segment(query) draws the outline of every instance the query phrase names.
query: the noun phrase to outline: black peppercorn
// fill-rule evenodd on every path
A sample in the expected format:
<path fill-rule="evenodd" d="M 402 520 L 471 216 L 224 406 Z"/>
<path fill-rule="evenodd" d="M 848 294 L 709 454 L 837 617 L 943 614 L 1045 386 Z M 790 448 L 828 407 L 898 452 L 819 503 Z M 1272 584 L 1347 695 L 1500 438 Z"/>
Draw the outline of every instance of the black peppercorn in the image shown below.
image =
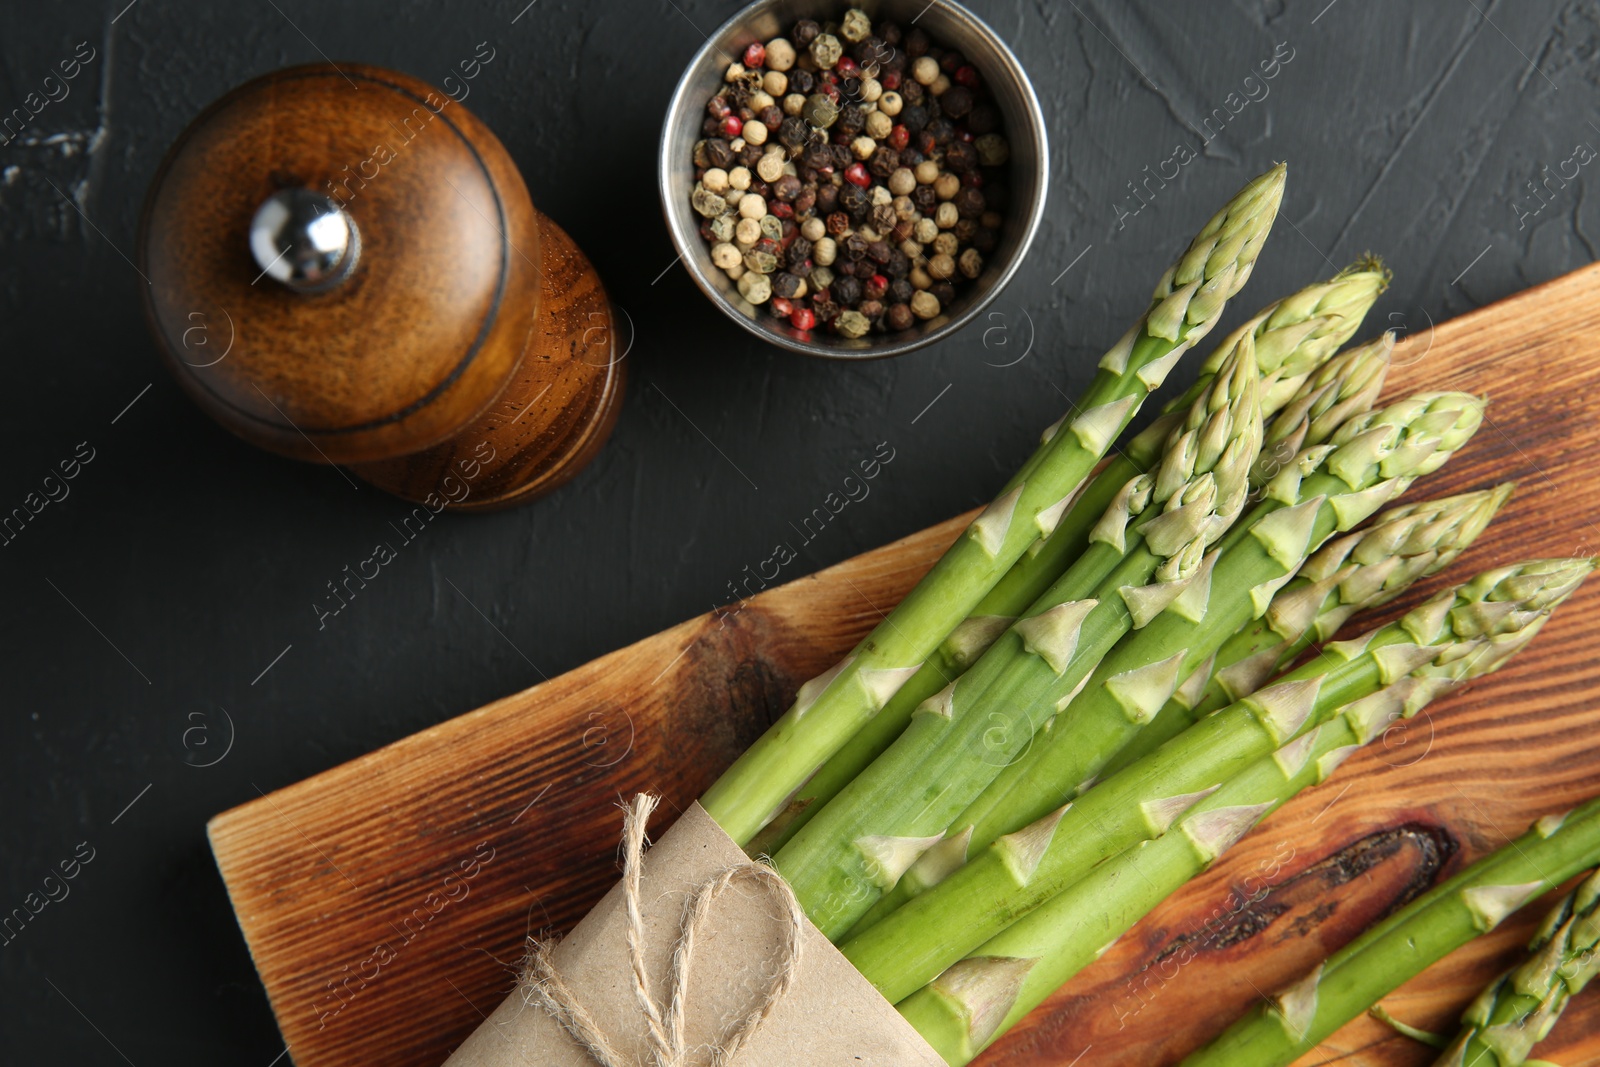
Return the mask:
<path fill-rule="evenodd" d="M 828 220 L 831 226 L 831 216 L 835 214 L 837 210 L 838 187 L 830 184 L 821 186 L 817 191 L 814 212 Z M 847 218 L 844 225 L 848 228 Z"/>
<path fill-rule="evenodd" d="M 891 146 L 884 144 L 880 144 L 868 159 L 866 165 L 870 174 L 886 182 L 890 175 L 901 166 L 900 154 Z"/>
<path fill-rule="evenodd" d="M 903 40 L 901 28 L 895 23 L 882 23 L 877 27 L 877 31 L 884 43 L 890 46 L 898 45 Z"/>
<path fill-rule="evenodd" d="M 899 92 L 905 105 L 910 106 L 921 106 L 924 102 L 927 95 L 923 86 L 912 79 L 906 78 L 902 82 Z"/>
<path fill-rule="evenodd" d="M 777 131 L 777 138 L 781 144 L 790 149 L 800 148 L 807 143 L 810 133 L 810 127 L 804 120 L 797 116 L 790 116 L 782 119 Z"/>
<path fill-rule="evenodd" d="M 791 262 L 797 262 L 809 259 L 813 249 L 813 243 L 802 236 L 797 236 L 790 245 L 788 251 L 788 257 Z"/>
<path fill-rule="evenodd" d="M 969 130 L 976 135 L 981 135 L 997 131 L 1000 125 L 1000 116 L 997 108 L 991 104 L 985 103 L 976 103 L 967 118 L 967 125 Z"/>
<path fill-rule="evenodd" d="M 881 301 L 873 299 L 863 299 L 858 309 L 867 319 L 876 321 L 882 318 L 886 310 L 885 306 Z"/>
<path fill-rule="evenodd" d="M 939 61 L 940 69 L 946 74 L 953 76 L 960 67 L 966 64 L 966 60 L 960 52 L 952 49 L 941 56 Z"/>
<path fill-rule="evenodd" d="M 774 104 L 764 108 L 759 112 L 758 116 L 763 125 L 770 131 L 775 132 L 779 129 L 785 117 L 781 108 Z"/>
<path fill-rule="evenodd" d="M 837 260 L 832 268 L 837 276 L 854 277 L 857 272 L 857 263 L 847 257 Z"/>
<path fill-rule="evenodd" d="M 734 165 L 735 155 L 730 147 L 729 142 L 720 138 L 712 138 L 706 142 L 705 149 L 706 160 L 711 167 L 727 169 Z"/>
<path fill-rule="evenodd" d="M 821 27 L 816 21 L 809 19 L 801 19 L 796 22 L 791 35 L 793 44 L 798 48 L 804 49 L 809 47 L 821 33 Z"/>
<path fill-rule="evenodd" d="M 839 86 L 842 99 L 849 101 L 859 101 L 861 97 L 862 84 L 860 78 L 854 76 L 850 76 L 843 79 Z"/>
<path fill-rule="evenodd" d="M 899 221 L 891 204 L 878 204 L 873 206 L 870 212 L 870 218 L 873 228 L 881 233 L 889 233 Z"/>
<path fill-rule="evenodd" d="M 959 119 L 971 112 L 974 104 L 974 99 L 972 91 L 964 86 L 956 85 L 947 90 L 939 100 L 942 111 L 947 116 L 954 119 Z"/>
<path fill-rule="evenodd" d="M 799 196 L 802 187 L 798 177 L 785 175 L 773 183 L 773 193 L 780 201 L 793 202 Z"/>
<path fill-rule="evenodd" d="M 972 218 L 960 218 L 951 231 L 956 237 L 958 242 L 963 245 L 970 244 L 976 235 L 979 228 L 977 221 Z"/>
<path fill-rule="evenodd" d="M 926 157 L 919 151 L 912 147 L 908 147 L 900 151 L 900 165 L 904 167 L 913 169 L 922 162 L 924 162 Z"/>
<path fill-rule="evenodd" d="M 851 52 L 852 56 L 860 67 L 864 70 L 880 65 L 891 54 L 880 36 L 870 34 L 854 46 Z"/>
<path fill-rule="evenodd" d="M 788 92 L 804 95 L 808 95 L 815 89 L 816 81 L 812 71 L 796 68 L 788 72 Z"/>
<path fill-rule="evenodd" d="M 940 98 L 930 92 L 925 94 L 922 106 L 927 109 L 928 115 L 930 121 L 944 117 L 944 113 L 940 102 Z"/>
<path fill-rule="evenodd" d="M 885 316 L 885 321 L 889 329 L 896 331 L 908 330 L 913 325 L 914 317 L 907 302 L 896 302 L 889 307 Z M 909 296 L 905 299 L 909 300 Z"/>
<path fill-rule="evenodd" d="M 885 265 L 890 261 L 893 251 L 887 241 L 879 240 L 868 243 L 867 256 L 880 266 Z"/>
<path fill-rule="evenodd" d="M 927 34 L 919 27 L 914 27 L 905 35 L 905 52 L 914 59 L 927 53 L 931 46 L 931 42 Z"/>
<path fill-rule="evenodd" d="M 907 304 L 916 290 L 908 279 L 903 277 L 892 278 L 887 293 L 887 298 L 891 304 Z"/>
<path fill-rule="evenodd" d="M 933 133 L 929 129 L 925 128 L 921 131 L 912 135 L 912 144 L 924 155 L 931 156 L 937 151 L 938 146 Z"/>
<path fill-rule="evenodd" d="M 759 161 L 764 153 L 762 147 L 747 143 L 739 152 L 737 157 L 741 165 L 754 170 Z"/>
<path fill-rule="evenodd" d="M 960 216 L 965 219 L 976 219 L 983 213 L 987 205 L 983 192 L 977 188 L 965 187 L 958 192 L 954 199 L 957 210 Z"/>
<path fill-rule="evenodd" d="M 808 186 L 803 188 L 794 201 L 795 210 L 797 214 L 803 216 L 812 212 L 817 200 L 817 192 L 814 186 Z"/>
<path fill-rule="evenodd" d="M 863 288 L 862 284 L 857 278 L 850 276 L 843 276 L 836 279 L 830 287 L 831 293 L 835 301 L 846 307 L 853 307 L 861 301 Z"/>
<path fill-rule="evenodd" d="M 864 189 L 853 184 L 847 184 L 839 191 L 839 206 L 854 219 L 862 219 L 871 207 L 871 198 L 869 193 Z"/>
<path fill-rule="evenodd" d="M 935 145 L 939 147 L 947 146 L 954 140 L 955 134 L 954 125 L 946 118 L 935 118 L 930 121 L 925 128 L 925 132 L 929 133 L 933 137 Z"/>
<path fill-rule="evenodd" d="M 847 104 L 840 112 L 834 128 L 841 133 L 853 137 L 861 132 L 865 125 L 865 115 L 861 107 L 855 104 Z"/>
<path fill-rule="evenodd" d="M 824 143 L 809 143 L 805 149 L 802 157 L 805 166 L 819 172 L 833 165 L 831 146 Z"/>
<path fill-rule="evenodd" d="M 937 195 L 932 185 L 919 184 L 913 191 L 911 195 L 914 205 L 925 216 L 932 216 L 937 206 Z"/>
<path fill-rule="evenodd" d="M 858 232 L 850 235 L 844 242 L 843 247 L 846 255 L 853 261 L 859 262 L 865 258 L 869 242 Z"/>
<path fill-rule="evenodd" d="M 810 257 L 796 260 L 791 247 L 787 269 L 790 273 L 802 278 L 808 278 L 814 270 L 814 262 Z"/>
<path fill-rule="evenodd" d="M 850 218 L 844 211 L 833 211 L 827 215 L 825 225 L 829 236 L 837 237 L 850 230 Z"/>
<path fill-rule="evenodd" d="M 898 118 L 899 122 L 913 137 L 923 131 L 928 122 L 926 109 L 919 105 L 908 105 L 903 108 Z"/>
<path fill-rule="evenodd" d="M 835 143 L 829 146 L 835 170 L 841 173 L 855 161 L 847 140 L 845 144 Z"/>
<path fill-rule="evenodd" d="M 885 273 L 893 280 L 905 279 L 909 273 L 910 267 L 909 257 L 898 249 L 892 249 L 890 257 L 885 266 Z M 903 299 L 909 301 L 909 288 Z"/>
<path fill-rule="evenodd" d="M 945 168 L 954 173 L 963 175 L 973 171 L 978 163 L 978 156 L 975 147 L 969 142 L 957 140 L 949 144 L 945 153 Z"/>
<path fill-rule="evenodd" d="M 709 116 L 703 120 L 701 132 L 704 136 L 711 137 L 715 136 L 722 131 L 722 121 Z"/>
<path fill-rule="evenodd" d="M 774 275 L 772 281 L 772 290 L 774 295 L 786 299 L 793 299 L 799 295 L 804 284 L 802 279 L 784 270 Z"/>
<path fill-rule="evenodd" d="M 939 300 L 941 307 L 947 307 L 955 300 L 956 292 L 954 286 L 948 281 L 939 281 L 930 286 L 928 291 Z"/>
<path fill-rule="evenodd" d="M 992 253 L 998 245 L 999 236 L 998 231 L 988 228 L 980 227 L 972 239 L 972 246 L 985 255 Z"/>

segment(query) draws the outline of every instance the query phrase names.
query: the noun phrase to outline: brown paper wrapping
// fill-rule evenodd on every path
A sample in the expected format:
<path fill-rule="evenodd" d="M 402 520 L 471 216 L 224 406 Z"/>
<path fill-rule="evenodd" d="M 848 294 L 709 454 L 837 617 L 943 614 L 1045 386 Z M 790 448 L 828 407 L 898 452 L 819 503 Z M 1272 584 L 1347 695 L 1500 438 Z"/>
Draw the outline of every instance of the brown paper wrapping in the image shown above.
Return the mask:
<path fill-rule="evenodd" d="M 797 974 L 789 993 L 731 1061 L 740 1067 L 944 1067 L 944 1062 L 814 926 L 806 922 Z M 686 1028 L 692 1065 L 709 1062 L 705 1047 L 715 1045 L 766 997 L 780 959 L 782 914 L 769 895 L 746 883 L 737 883 L 717 899 L 711 918 L 697 937 L 686 995 Z M 552 952 L 556 970 L 625 1060 L 643 1065 L 650 1063 L 645 1024 L 635 996 L 627 946 L 623 887 L 619 882 Z M 666 977 L 687 894 L 729 866 L 750 861 L 700 806 L 695 804 L 645 853 L 641 899 L 646 943 L 644 957 L 658 1003 L 667 1003 Z M 445 1067 L 595 1067 L 593 1059 L 540 1006 L 526 1002 L 519 987 L 450 1057 Z"/>

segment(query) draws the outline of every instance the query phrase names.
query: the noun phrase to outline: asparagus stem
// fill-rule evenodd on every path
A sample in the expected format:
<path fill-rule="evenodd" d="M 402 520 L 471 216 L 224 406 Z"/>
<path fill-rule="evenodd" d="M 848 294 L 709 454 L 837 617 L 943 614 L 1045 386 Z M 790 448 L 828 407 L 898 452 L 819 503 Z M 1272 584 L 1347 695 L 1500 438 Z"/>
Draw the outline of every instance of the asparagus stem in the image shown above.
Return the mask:
<path fill-rule="evenodd" d="M 1600 801 L 1599 797 L 1562 816 L 1543 818 L 1526 834 L 1427 893 L 1360 935 L 1304 978 L 1240 1020 L 1214 1042 L 1183 1060 L 1184 1067 L 1275 1067 L 1289 1064 L 1386 994 L 1454 950 L 1495 927 L 1509 914 L 1600 860 Z"/>
<path fill-rule="evenodd" d="M 1568 1003 L 1600 970 L 1600 870 L 1594 871 L 1551 910 L 1529 946 L 1530 957 L 1492 982 L 1463 1014 L 1463 1030 L 1436 1063 L 1436 1067 L 1518 1067 L 1526 1063 L 1534 1045 L 1548 1035 Z"/>
<path fill-rule="evenodd" d="M 1320 282 L 1267 306 L 1231 334 L 1208 356 L 1191 388 L 1164 408 L 1167 413 L 1128 441 L 1072 502 L 1053 532 L 1035 542 L 878 713 L 871 719 L 798 791 L 780 815 L 749 843 L 752 853 L 775 853 L 820 809 L 886 749 L 905 728 L 917 706 L 960 676 L 1028 606 L 1037 600 L 1088 547 L 1090 532 L 1123 486 L 1158 462 L 1164 441 L 1247 333 L 1254 343 L 1260 382 L 1258 390 L 1263 420 L 1276 414 L 1353 334 L 1389 280 L 1389 273 L 1378 260 L 1369 257 Z"/>
<path fill-rule="evenodd" d="M 1594 565 L 1587 559 L 1532 562 L 1488 571 L 1356 640 L 1329 644 L 1315 660 L 1283 676 L 1278 682 L 1202 721 L 1138 763 L 1096 786 L 1076 801 L 991 844 L 940 883 L 840 947 L 845 956 L 892 1002 L 903 999 L 1019 918 L 1083 876 L 1096 863 L 1162 834 L 1189 808 L 1212 793 L 1239 766 L 1267 754 L 1322 723 L 1347 704 L 1376 692 L 1426 663 L 1446 665 L 1468 655 L 1499 657 L 1530 637 L 1544 616 L 1575 589 Z"/>
<path fill-rule="evenodd" d="M 1388 509 L 1366 529 L 1333 540 L 1308 559 L 1296 576 L 1275 595 L 1267 612 L 1227 639 L 1218 650 L 1203 690 L 1193 681 L 1175 693 L 1153 720 L 1113 757 L 1102 773 L 1110 775 L 1143 757 L 1203 717 L 1243 697 L 1313 645 L 1332 637 L 1356 612 L 1391 601 L 1418 579 L 1441 571 L 1477 538 L 1512 492 L 1511 482 L 1493 489 Z"/>
<path fill-rule="evenodd" d="M 1341 708 L 1331 720 L 1250 764 L 1176 821 L 1175 830 L 1105 861 L 896 1006 L 952 1067 L 964 1065 L 1116 941 L 1144 915 L 1208 867 L 1261 820 L 1304 789 L 1326 780 L 1345 759 L 1384 731 L 1399 715 L 1412 715 L 1444 689 L 1433 682 L 1441 677 L 1458 685 L 1497 668 L 1505 658 L 1463 657 L 1443 667 L 1426 665 L 1381 691 Z"/>
<path fill-rule="evenodd" d="M 831 938 L 846 932 L 920 854 L 939 841 L 952 816 L 961 810 L 1027 742 L 1060 700 L 1067 698 L 1119 636 L 1178 602 L 1184 589 L 1199 588 L 1204 548 L 1224 532 L 1243 508 L 1262 433 L 1253 347 L 1247 335 L 1173 432 L 1157 468 L 1128 482 L 1094 530 L 1095 545 L 954 684 L 919 707 L 913 721 L 889 749 L 820 812 L 773 857 L 815 925 Z"/>
<path fill-rule="evenodd" d="M 743 845 L 783 808 L 790 796 L 886 703 L 950 631 L 975 608 L 979 601 L 1058 515 L 1057 505 L 1077 491 L 1151 390 L 1160 385 L 1180 355 L 1212 330 L 1226 303 L 1247 280 L 1281 200 L 1285 169 L 1282 164 L 1253 180 L 1209 222 L 1158 284 L 1148 311 L 1105 357 L 1075 416 L 1063 422 L 913 590 L 839 665 L 803 686 L 794 705 L 704 794 L 702 805 L 732 838 Z"/>

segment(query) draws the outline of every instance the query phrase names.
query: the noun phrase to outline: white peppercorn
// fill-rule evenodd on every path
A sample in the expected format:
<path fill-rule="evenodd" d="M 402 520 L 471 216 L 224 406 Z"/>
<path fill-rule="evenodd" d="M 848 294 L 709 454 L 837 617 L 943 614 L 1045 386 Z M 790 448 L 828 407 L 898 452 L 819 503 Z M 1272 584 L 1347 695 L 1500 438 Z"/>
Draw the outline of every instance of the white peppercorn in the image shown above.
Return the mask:
<path fill-rule="evenodd" d="M 862 135 L 852 140 L 850 145 L 851 151 L 856 159 L 864 161 L 871 157 L 877 147 L 877 143 L 871 136 Z"/>
<path fill-rule="evenodd" d="M 892 200 L 892 206 L 898 219 L 902 222 L 912 222 L 917 215 L 915 204 L 909 196 L 899 195 Z M 914 178 L 911 183 L 914 185 Z"/>
<path fill-rule="evenodd" d="M 740 63 L 736 62 L 729 65 L 725 72 L 724 79 L 726 83 L 733 83 L 739 80 L 746 72 L 745 67 Z"/>
<path fill-rule="evenodd" d="M 913 172 L 910 168 L 901 167 L 892 173 L 888 180 L 888 187 L 892 195 L 899 197 L 907 197 L 907 203 L 910 203 L 908 196 L 914 189 L 917 183 Z M 726 184 L 726 174 L 721 179 L 725 187 Z M 707 180 L 711 172 L 707 171 Z"/>
<path fill-rule="evenodd" d="M 952 256 L 945 253 L 939 253 L 932 257 L 927 264 L 927 272 L 934 280 L 947 280 L 955 274 L 956 264 Z"/>
<path fill-rule="evenodd" d="M 742 165 L 735 167 L 728 171 L 728 178 L 730 188 L 741 192 L 748 189 L 752 180 L 750 170 Z"/>
<path fill-rule="evenodd" d="M 884 91 L 881 82 L 877 79 L 872 77 L 862 78 L 860 94 L 862 101 L 868 103 L 878 102 Z"/>
<path fill-rule="evenodd" d="M 918 183 L 931 185 L 936 181 L 940 173 L 938 163 L 932 160 L 925 160 L 917 164 L 914 174 Z"/>
<path fill-rule="evenodd" d="M 759 219 L 767 214 L 767 206 L 765 198 L 753 193 L 747 193 L 739 202 L 738 212 L 743 218 Z M 955 211 L 954 205 L 950 205 L 952 215 Z M 954 226 L 954 218 L 949 225 Z"/>
<path fill-rule="evenodd" d="M 796 52 L 793 46 L 787 39 L 779 37 L 773 39 L 766 44 L 766 65 L 771 71 L 786 72 L 794 66 L 796 58 Z"/>
<path fill-rule="evenodd" d="M 813 243 L 826 236 L 826 228 L 822 219 L 813 216 L 802 223 L 800 227 L 801 236 Z"/>
<path fill-rule="evenodd" d="M 950 256 L 956 256 L 959 245 L 958 235 L 948 231 L 938 233 L 932 243 L 934 253 Z"/>
<path fill-rule="evenodd" d="M 763 155 L 761 159 L 757 161 L 756 170 L 758 176 L 764 181 L 770 183 L 776 182 L 782 177 L 785 160 L 782 149 L 774 148 Z"/>
<path fill-rule="evenodd" d="M 928 273 L 920 264 L 913 267 L 909 273 L 908 277 L 915 290 L 925 290 L 933 284 L 933 280 Z"/>
<path fill-rule="evenodd" d="M 939 174 L 933 183 L 935 193 L 939 200 L 946 201 L 953 199 L 961 189 L 961 183 L 960 178 L 953 174 L 947 172 Z"/>
<path fill-rule="evenodd" d="M 938 78 L 941 72 L 938 62 L 930 56 L 924 55 L 913 61 L 911 68 L 911 76 L 915 81 L 924 86 L 929 86 Z"/>
<path fill-rule="evenodd" d="M 742 218 L 737 224 L 735 230 L 735 239 L 740 246 L 747 248 L 754 245 L 761 237 L 759 221 L 752 218 Z"/>
<path fill-rule="evenodd" d="M 721 168 L 708 168 L 702 179 L 702 184 L 707 191 L 721 195 L 729 189 L 729 181 L 728 172 Z"/>
<path fill-rule="evenodd" d="M 903 98 L 895 91 L 885 91 L 877 102 L 878 110 L 891 117 L 897 116 L 903 108 Z"/>
<path fill-rule="evenodd" d="M 736 154 L 742 151 L 747 143 L 742 136 L 737 138 L 732 139 L 729 143 L 730 150 Z"/>
<path fill-rule="evenodd" d="M 745 122 L 743 128 L 743 136 L 746 143 L 758 146 L 765 144 L 769 134 L 767 127 L 758 119 L 752 119 Z"/>
<path fill-rule="evenodd" d="M 876 207 L 890 204 L 893 199 L 893 194 L 885 186 L 875 185 L 870 194 L 870 202 L 872 206 Z"/>
<path fill-rule="evenodd" d="M 809 53 L 818 68 L 826 70 L 834 67 L 842 56 L 843 52 L 842 45 L 838 38 L 831 34 L 824 33 L 819 35 L 810 45 Z"/>
<path fill-rule="evenodd" d="M 751 271 L 739 278 L 737 284 L 740 294 L 750 303 L 760 305 L 771 298 L 771 280 L 765 275 Z"/>
<path fill-rule="evenodd" d="M 918 261 L 923 255 L 926 247 L 921 243 L 914 240 L 908 239 L 900 243 L 900 250 L 907 258 L 913 262 Z"/>
<path fill-rule="evenodd" d="M 960 271 L 966 278 L 975 279 L 981 274 L 983 267 L 983 258 L 976 248 L 968 247 L 959 257 L 958 264 Z"/>
<path fill-rule="evenodd" d="M 787 75 L 777 70 L 770 70 L 763 76 L 762 87 L 764 92 L 774 99 L 780 99 L 784 97 L 787 91 L 788 81 Z"/>
<path fill-rule="evenodd" d="M 775 96 L 762 90 L 757 90 L 750 95 L 748 105 L 750 109 L 758 114 L 766 108 L 775 105 L 776 101 Z"/>
<path fill-rule="evenodd" d="M 816 265 L 825 267 L 830 266 L 834 263 L 837 255 L 837 244 L 833 238 L 825 236 L 814 243 L 812 255 L 813 261 Z"/>
<path fill-rule="evenodd" d="M 927 320 L 936 316 L 941 312 L 941 307 L 937 298 L 925 291 L 919 291 L 914 293 L 910 301 L 910 307 L 914 315 L 920 319 Z"/>
<path fill-rule="evenodd" d="M 938 235 L 939 228 L 933 219 L 924 217 L 916 221 L 913 235 L 917 241 L 924 245 L 932 243 Z"/>
<path fill-rule="evenodd" d="M 732 280 L 736 282 L 748 272 L 744 265 L 741 257 L 739 261 L 732 266 L 725 269 L 727 276 Z"/>
<path fill-rule="evenodd" d="M 954 227 L 959 220 L 959 212 L 953 202 L 945 201 L 938 205 L 935 215 L 935 221 L 939 229 L 947 230 Z M 749 195 L 741 203 L 741 213 L 744 209 L 745 202 L 749 201 Z"/>
<path fill-rule="evenodd" d="M 889 116 L 880 111 L 875 110 L 867 114 L 866 118 L 865 129 L 868 136 L 876 140 L 882 140 L 888 137 L 892 131 L 893 121 Z"/>
<path fill-rule="evenodd" d="M 804 109 L 806 98 L 802 94 L 790 93 L 783 97 L 781 107 L 786 116 L 799 117 Z"/>
<path fill-rule="evenodd" d="M 932 83 L 928 85 L 928 92 L 935 96 L 940 96 L 951 87 L 951 81 L 948 75 L 941 72 L 938 76 Z"/>

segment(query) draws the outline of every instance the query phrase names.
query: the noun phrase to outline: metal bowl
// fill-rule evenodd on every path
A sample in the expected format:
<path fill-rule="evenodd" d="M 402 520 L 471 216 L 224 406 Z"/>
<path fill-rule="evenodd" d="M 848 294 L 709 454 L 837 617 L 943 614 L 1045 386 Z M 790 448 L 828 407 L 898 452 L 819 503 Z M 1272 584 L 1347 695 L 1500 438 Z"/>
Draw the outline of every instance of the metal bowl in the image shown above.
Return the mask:
<path fill-rule="evenodd" d="M 666 220 L 678 253 L 698 287 L 728 316 L 755 335 L 780 346 L 807 355 L 837 359 L 873 359 L 899 355 L 934 342 L 958 330 L 990 303 L 1018 269 L 1041 221 L 1046 198 L 1048 154 L 1046 125 L 1038 100 L 1016 57 L 994 31 L 969 10 L 948 0 L 759 0 L 742 9 L 714 32 L 689 63 L 668 106 L 660 144 L 659 183 Z M 851 339 L 818 330 L 801 331 L 743 299 L 728 275 L 714 266 L 689 199 L 694 185 L 693 146 L 700 139 L 706 101 L 718 90 L 727 67 L 751 43 L 785 35 L 797 20 L 837 21 L 851 7 L 861 7 L 875 23 L 883 19 L 920 27 L 941 45 L 957 49 L 978 69 L 1003 117 L 1003 131 L 1010 145 L 1009 197 L 1001 239 L 979 278 L 963 285 L 954 303 L 939 315 L 900 332 Z"/>

